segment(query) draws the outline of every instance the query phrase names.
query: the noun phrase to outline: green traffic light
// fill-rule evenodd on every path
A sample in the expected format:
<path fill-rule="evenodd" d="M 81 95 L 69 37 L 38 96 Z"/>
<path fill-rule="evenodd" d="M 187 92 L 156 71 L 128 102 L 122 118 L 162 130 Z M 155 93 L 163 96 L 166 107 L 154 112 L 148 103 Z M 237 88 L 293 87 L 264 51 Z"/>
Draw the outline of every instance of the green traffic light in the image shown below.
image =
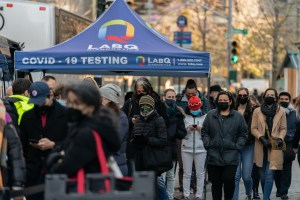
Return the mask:
<path fill-rule="evenodd" d="M 237 55 L 233 55 L 231 56 L 231 60 L 233 63 L 237 63 L 238 61 L 238 56 Z"/>

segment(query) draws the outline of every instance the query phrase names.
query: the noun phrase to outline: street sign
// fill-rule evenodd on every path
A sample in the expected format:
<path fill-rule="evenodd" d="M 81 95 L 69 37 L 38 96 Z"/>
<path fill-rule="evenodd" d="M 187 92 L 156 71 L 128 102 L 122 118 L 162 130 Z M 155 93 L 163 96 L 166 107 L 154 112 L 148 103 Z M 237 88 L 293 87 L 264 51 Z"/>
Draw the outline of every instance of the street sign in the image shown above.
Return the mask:
<path fill-rule="evenodd" d="M 177 24 L 179 28 L 183 28 L 187 26 L 187 18 L 184 16 L 182 15 L 178 17 L 177 20 Z"/>
<path fill-rule="evenodd" d="M 248 30 L 246 29 L 239 29 L 233 28 L 233 34 L 240 34 L 247 35 L 248 34 Z"/>
<path fill-rule="evenodd" d="M 191 32 L 180 32 L 174 32 L 174 40 L 173 40 L 175 44 L 179 45 L 181 44 L 183 48 L 190 49 L 191 49 L 192 38 L 190 37 L 192 36 Z M 182 33 L 182 37 L 181 34 L 181 33 Z"/>

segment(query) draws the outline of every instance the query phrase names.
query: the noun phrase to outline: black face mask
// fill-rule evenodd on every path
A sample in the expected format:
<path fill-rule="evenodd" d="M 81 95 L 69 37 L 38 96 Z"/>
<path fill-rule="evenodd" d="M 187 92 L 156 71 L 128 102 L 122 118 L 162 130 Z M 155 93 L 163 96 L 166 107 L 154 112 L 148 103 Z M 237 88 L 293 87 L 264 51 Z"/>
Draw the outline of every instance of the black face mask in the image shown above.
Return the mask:
<path fill-rule="evenodd" d="M 266 97 L 265 96 L 264 101 L 267 105 L 271 105 L 275 103 L 275 98 L 273 97 Z"/>
<path fill-rule="evenodd" d="M 42 105 L 44 106 L 35 106 L 35 107 L 41 115 L 43 115 L 47 114 L 50 108 L 50 106 Z"/>
<path fill-rule="evenodd" d="M 80 112 L 82 111 L 72 108 L 68 108 L 67 112 L 68 120 L 68 121 L 72 122 L 79 121 L 85 116 Z"/>
<path fill-rule="evenodd" d="M 217 106 L 219 110 L 224 111 L 228 109 L 229 105 L 229 103 L 227 102 L 218 102 Z"/>
<path fill-rule="evenodd" d="M 248 97 L 238 97 L 237 100 L 239 103 L 243 105 L 247 103 L 248 99 Z"/>
<path fill-rule="evenodd" d="M 289 106 L 289 102 L 280 102 L 280 104 L 283 108 L 287 108 Z"/>

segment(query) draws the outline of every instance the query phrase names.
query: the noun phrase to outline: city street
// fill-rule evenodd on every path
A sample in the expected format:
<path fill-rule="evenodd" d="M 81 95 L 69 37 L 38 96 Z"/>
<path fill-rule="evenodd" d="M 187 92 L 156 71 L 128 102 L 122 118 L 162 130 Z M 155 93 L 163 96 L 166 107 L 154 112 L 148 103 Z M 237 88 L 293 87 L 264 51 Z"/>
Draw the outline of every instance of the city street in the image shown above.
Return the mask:
<path fill-rule="evenodd" d="M 300 200 L 300 192 L 299 188 L 300 182 L 300 169 L 297 160 L 293 161 L 292 182 L 291 186 L 289 190 L 289 194 L 288 195 L 290 200 Z M 245 192 L 242 180 L 241 179 L 240 186 L 240 193 L 239 197 L 240 200 L 244 200 L 246 196 L 245 197 Z M 212 200 L 211 191 L 211 184 L 209 184 L 208 186 L 207 184 L 206 195 L 206 200 Z M 275 182 L 273 186 L 273 191 L 271 196 L 271 200 L 278 200 L 282 198 L 276 197 L 276 189 Z M 180 196 L 181 195 L 179 191 L 177 189 L 175 193 L 175 198 L 177 199 L 181 199 Z M 194 195 L 192 193 L 190 197 L 191 200 L 195 199 Z M 176 187 L 178 187 L 178 179 L 176 176 Z M 262 195 L 261 186 L 260 188 L 260 196 L 262 200 Z"/>

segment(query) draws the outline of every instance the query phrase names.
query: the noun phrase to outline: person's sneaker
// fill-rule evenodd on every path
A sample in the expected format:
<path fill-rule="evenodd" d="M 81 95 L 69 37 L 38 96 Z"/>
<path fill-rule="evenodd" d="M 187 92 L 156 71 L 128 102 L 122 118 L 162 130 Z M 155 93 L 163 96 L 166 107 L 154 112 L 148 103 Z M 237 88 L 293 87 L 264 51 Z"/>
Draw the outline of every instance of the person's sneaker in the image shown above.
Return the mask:
<path fill-rule="evenodd" d="M 276 197 L 281 197 L 282 195 L 280 193 L 276 193 Z"/>
<path fill-rule="evenodd" d="M 290 198 L 286 195 L 282 195 L 281 198 L 281 199 L 285 200 Z"/>
<path fill-rule="evenodd" d="M 252 200 L 251 197 L 251 195 L 250 195 L 246 197 L 245 200 Z"/>

